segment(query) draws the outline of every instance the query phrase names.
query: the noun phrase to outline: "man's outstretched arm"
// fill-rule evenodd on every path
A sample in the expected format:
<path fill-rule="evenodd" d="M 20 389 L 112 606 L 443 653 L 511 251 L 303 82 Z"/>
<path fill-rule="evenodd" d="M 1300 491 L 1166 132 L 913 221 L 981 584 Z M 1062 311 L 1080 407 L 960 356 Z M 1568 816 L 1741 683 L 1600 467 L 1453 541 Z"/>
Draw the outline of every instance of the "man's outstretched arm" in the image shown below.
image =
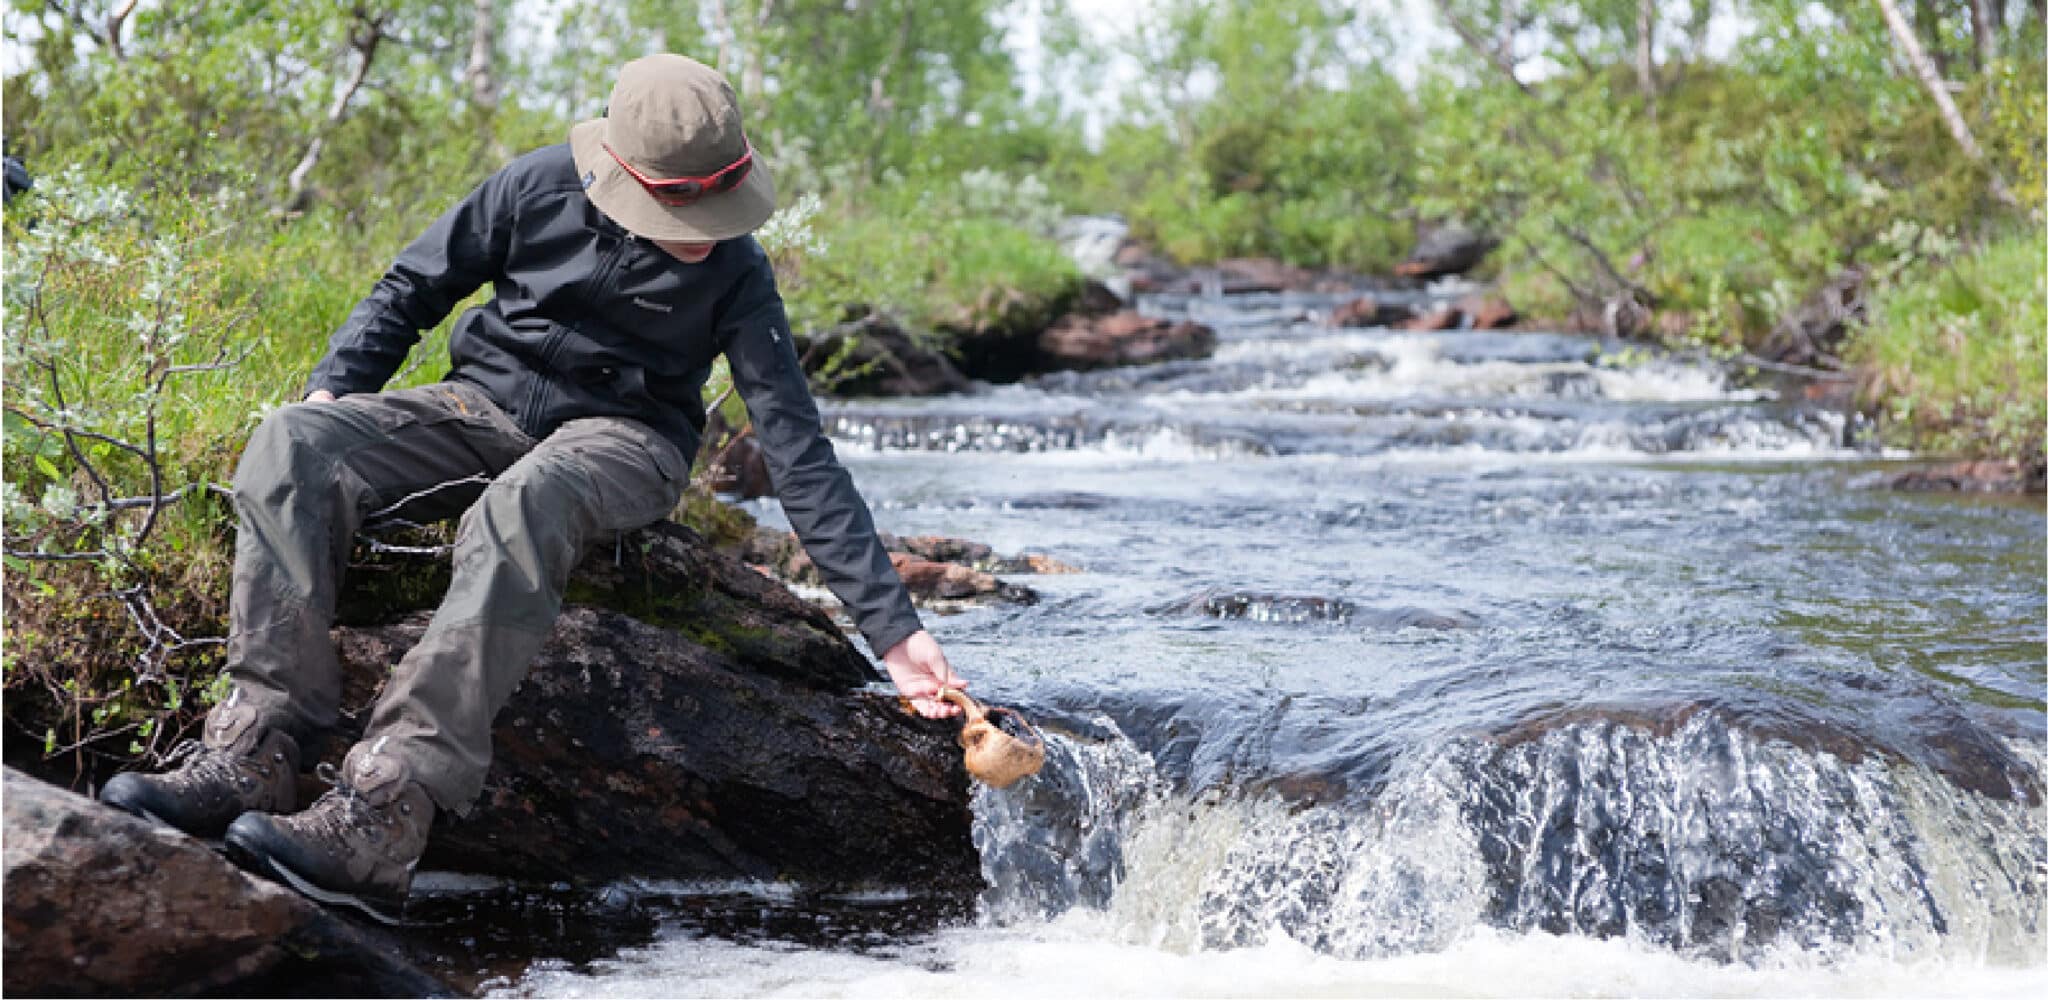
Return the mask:
<path fill-rule="evenodd" d="M 765 259 L 743 284 L 719 331 L 737 388 L 747 406 L 784 511 L 830 589 L 848 609 L 872 649 L 880 653 L 892 680 L 922 715 L 936 718 L 958 714 L 958 708 L 935 697 L 942 687 L 965 687 L 921 622 L 873 526 L 871 515 L 823 432 L 820 416 L 792 343 L 782 303 Z"/>

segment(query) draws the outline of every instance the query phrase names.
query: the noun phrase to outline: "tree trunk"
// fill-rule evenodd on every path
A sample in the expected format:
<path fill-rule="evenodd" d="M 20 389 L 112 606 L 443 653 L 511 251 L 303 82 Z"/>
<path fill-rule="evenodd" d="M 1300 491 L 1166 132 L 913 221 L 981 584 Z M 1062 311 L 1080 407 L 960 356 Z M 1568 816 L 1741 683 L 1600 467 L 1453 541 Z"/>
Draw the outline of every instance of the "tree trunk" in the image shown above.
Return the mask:
<path fill-rule="evenodd" d="M 1980 73 L 1996 59 L 1998 26 L 1996 10 L 1990 0 L 1971 0 L 1971 17 L 1975 64 Z"/>
<path fill-rule="evenodd" d="M 483 111 L 495 111 L 499 101 L 498 84 L 495 71 L 496 0 L 474 0 L 471 46 L 464 72 L 464 82 L 474 106 Z"/>
<path fill-rule="evenodd" d="M 1638 0 L 1636 27 L 1636 49 L 1635 66 L 1640 90 L 1644 98 L 1649 118 L 1654 123 L 1657 117 L 1657 82 L 1654 49 L 1654 37 L 1656 25 L 1655 0 Z"/>
<path fill-rule="evenodd" d="M 1935 103 L 1950 132 L 1966 156 L 1973 162 L 1985 164 L 1990 175 L 1992 194 L 2002 204 L 2017 208 L 2018 202 L 1994 167 L 1986 163 L 1986 158 L 1948 92 L 1939 72 L 1924 50 L 1898 7 L 1897 0 L 1877 0 L 1897 47 Z"/>

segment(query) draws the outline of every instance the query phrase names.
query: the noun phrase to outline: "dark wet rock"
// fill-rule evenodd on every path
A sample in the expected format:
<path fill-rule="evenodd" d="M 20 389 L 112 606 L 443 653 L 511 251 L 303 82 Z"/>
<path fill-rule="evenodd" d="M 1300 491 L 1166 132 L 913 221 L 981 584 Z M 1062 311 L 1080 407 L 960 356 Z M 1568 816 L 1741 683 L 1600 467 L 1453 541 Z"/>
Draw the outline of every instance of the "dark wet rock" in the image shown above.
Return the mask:
<path fill-rule="evenodd" d="M 1477 231 L 1458 224 L 1444 224 L 1424 229 L 1407 260 L 1396 267 L 1395 273 L 1401 276 L 1423 278 L 1460 274 L 1473 269 L 1498 242 Z"/>
<path fill-rule="evenodd" d="M 1228 620 L 1244 620 L 1264 622 L 1343 622 L 1349 620 L 1357 607 L 1350 602 L 1334 598 L 1217 591 L 1203 591 L 1186 599 L 1151 609 L 1156 614 L 1194 614 Z"/>
<path fill-rule="evenodd" d="M 1909 470 L 1885 476 L 1880 482 L 1884 488 L 1909 492 L 1999 493 L 2041 493 L 2048 489 L 2048 461 L 2038 459 L 2030 464 L 2007 460 L 1959 461 Z"/>
<path fill-rule="evenodd" d="M 258 996 L 449 996 L 450 988 L 415 965 L 406 947 L 385 933 L 346 921 L 273 882 L 250 877 L 197 840 L 151 824 L 10 769 L 5 770 L 5 836 L 4 989 L 11 995 L 63 996 L 232 994 Z"/>
<path fill-rule="evenodd" d="M 1033 371 L 1088 370 L 1167 361 L 1205 358 L 1214 352 L 1216 337 L 1214 331 L 1204 325 L 1187 321 L 1176 322 L 1144 315 L 1131 309 L 1100 316 L 1073 314 L 1061 319 L 1038 337 L 1039 359 Z"/>
<path fill-rule="evenodd" d="M 1381 327 L 1394 326 L 1407 320 L 1414 314 L 1408 307 L 1383 302 L 1369 295 L 1352 299 L 1333 310 L 1327 320 L 1328 325 L 1334 327 Z"/>
<path fill-rule="evenodd" d="M 1308 595 L 1285 595 L 1206 589 L 1187 598 L 1149 609 L 1155 614 L 1191 614 L 1230 620 L 1288 623 L 1330 622 L 1393 630 L 1416 628 L 1439 630 L 1471 628 L 1479 624 L 1477 617 L 1461 611 L 1442 612 L 1413 607 L 1374 608 L 1337 598 Z"/>
<path fill-rule="evenodd" d="M 905 714 L 893 698 L 816 680 L 802 682 L 743 667 L 741 653 L 684 640 L 675 632 L 608 610 L 573 606 L 559 617 L 535 666 L 496 721 L 493 762 L 482 794 L 469 816 L 437 819 L 424 865 L 431 868 L 532 880 L 599 881 L 624 877 L 789 880 L 809 886 L 858 888 L 942 885 L 969 891 L 980 881 L 969 833 L 966 778 L 950 728 Z M 336 637 L 346 666 L 348 704 L 367 707 L 389 671 L 425 631 L 424 615 L 391 625 L 341 630 Z"/>
<path fill-rule="evenodd" d="M 1862 710 L 1844 706 L 1834 717 L 1787 712 L 1783 704 L 1751 706 L 1730 699 L 1698 698 L 1668 702 L 1580 704 L 1537 713 L 1489 733 L 1487 739 L 1511 748 L 1580 726 L 1621 727 L 1661 739 L 1672 737 L 1698 722 L 1725 729 L 1739 729 L 1753 739 L 1777 742 L 1853 765 L 1873 756 L 1924 767 L 1967 791 L 1997 801 L 2017 800 L 2032 805 L 2042 801 L 2042 777 L 2005 742 L 1950 707 L 1933 706 L 1913 714 L 1895 739 L 1871 730 Z M 1867 688 L 1882 704 L 1900 701 L 1899 694 L 1874 681 L 1850 686 Z"/>
<path fill-rule="evenodd" d="M 622 876 L 787 879 L 814 885 L 944 885 L 969 890 L 980 880 L 968 829 L 967 782 L 952 726 L 904 715 L 890 698 L 855 690 L 881 678 L 827 613 L 677 525 L 662 524 L 595 546 L 571 579 L 566 608 L 536 662 L 493 727 L 495 754 L 482 797 L 470 817 L 436 821 L 425 867 L 527 879 L 600 880 Z M 346 719 L 328 754 L 335 757 L 357 733 L 390 669 L 420 637 L 425 615 L 398 618 L 404 602 L 386 601 L 379 615 L 334 631 L 345 665 Z M 425 585 L 404 591 L 431 605 L 441 587 Z"/>
<path fill-rule="evenodd" d="M 1475 293 L 1461 298 L 1453 307 L 1459 313 L 1466 328 L 1484 330 L 1498 329 L 1511 326 L 1518 321 L 1519 316 L 1515 309 L 1504 299 L 1496 295 Z"/>
<path fill-rule="evenodd" d="M 1446 755 L 1450 782 L 1460 789 L 1463 823 L 1474 833 L 1486 876 L 1488 920 L 1504 928 L 1606 937 L 1626 935 L 1715 959 L 1786 942 L 1802 948 L 1865 939 L 1875 928 L 1946 930 L 1939 854 L 1960 848 L 1968 855 L 1985 822 L 2011 816 L 2010 806 L 1963 792 L 1922 791 L 1947 800 L 1924 816 L 1910 814 L 1898 782 L 1919 782 L 1911 770 L 1858 767 L 1859 755 L 1879 751 L 1872 738 L 1830 725 L 1776 726 L 1702 701 L 1662 705 L 1581 707 L 1549 713 L 1539 725 L 1513 727 L 1490 744 Z M 2014 855 L 1986 850 L 1969 858 L 1976 878 L 2017 884 L 2043 861 L 2037 850 Z M 1922 864 L 1918 836 L 1898 834 L 1907 825 L 1940 842 Z M 1873 860 L 1902 860 L 1903 865 L 1873 872 Z"/>
<path fill-rule="evenodd" d="M 821 335 L 798 342 L 807 372 L 815 374 L 831 364 L 838 374 L 828 379 L 831 394 L 851 397 L 874 396 L 920 396 L 965 391 L 971 383 L 956 364 L 933 345 L 919 340 L 886 316 L 870 313 Z"/>
<path fill-rule="evenodd" d="M 1093 279 L 1087 279 L 1083 283 L 1079 297 L 1074 306 L 1074 311 L 1084 315 L 1107 315 L 1124 309 L 1127 305 L 1121 296 L 1101 282 Z"/>
<path fill-rule="evenodd" d="M 1841 369 L 1840 349 L 1851 328 L 1862 320 L 1866 313 L 1868 272 L 1863 268 L 1851 266 L 1836 274 L 1811 293 L 1790 313 L 1780 318 L 1757 350 L 1766 359 L 1792 364 L 1827 369 Z"/>

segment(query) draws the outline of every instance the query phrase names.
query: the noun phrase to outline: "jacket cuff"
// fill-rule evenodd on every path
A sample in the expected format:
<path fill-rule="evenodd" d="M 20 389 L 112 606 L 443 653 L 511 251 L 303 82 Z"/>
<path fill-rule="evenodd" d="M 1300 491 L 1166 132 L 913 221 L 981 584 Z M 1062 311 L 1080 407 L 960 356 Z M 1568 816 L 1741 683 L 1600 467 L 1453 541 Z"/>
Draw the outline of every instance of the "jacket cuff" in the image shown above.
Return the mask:
<path fill-rule="evenodd" d="M 879 660 L 891 649 L 924 627 L 914 610 L 907 608 L 874 625 L 863 623 L 861 630 L 875 658 Z"/>

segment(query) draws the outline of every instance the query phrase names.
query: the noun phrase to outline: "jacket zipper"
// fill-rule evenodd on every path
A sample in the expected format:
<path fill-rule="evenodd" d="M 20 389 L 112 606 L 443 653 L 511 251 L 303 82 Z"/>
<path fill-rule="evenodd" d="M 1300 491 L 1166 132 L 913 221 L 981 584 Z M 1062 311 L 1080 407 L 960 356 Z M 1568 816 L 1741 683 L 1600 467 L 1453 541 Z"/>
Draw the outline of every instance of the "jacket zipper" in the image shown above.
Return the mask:
<path fill-rule="evenodd" d="M 524 422 L 528 424 L 527 433 L 537 439 L 543 438 L 543 407 L 549 393 L 553 363 L 569 333 L 570 327 L 557 322 L 537 356 L 541 370 L 537 372 L 529 397 Z M 604 292 L 616 285 L 618 260 L 630 239 L 631 235 L 621 235 L 604 254 L 595 268 L 590 292 L 587 297 L 594 306 Z"/>

